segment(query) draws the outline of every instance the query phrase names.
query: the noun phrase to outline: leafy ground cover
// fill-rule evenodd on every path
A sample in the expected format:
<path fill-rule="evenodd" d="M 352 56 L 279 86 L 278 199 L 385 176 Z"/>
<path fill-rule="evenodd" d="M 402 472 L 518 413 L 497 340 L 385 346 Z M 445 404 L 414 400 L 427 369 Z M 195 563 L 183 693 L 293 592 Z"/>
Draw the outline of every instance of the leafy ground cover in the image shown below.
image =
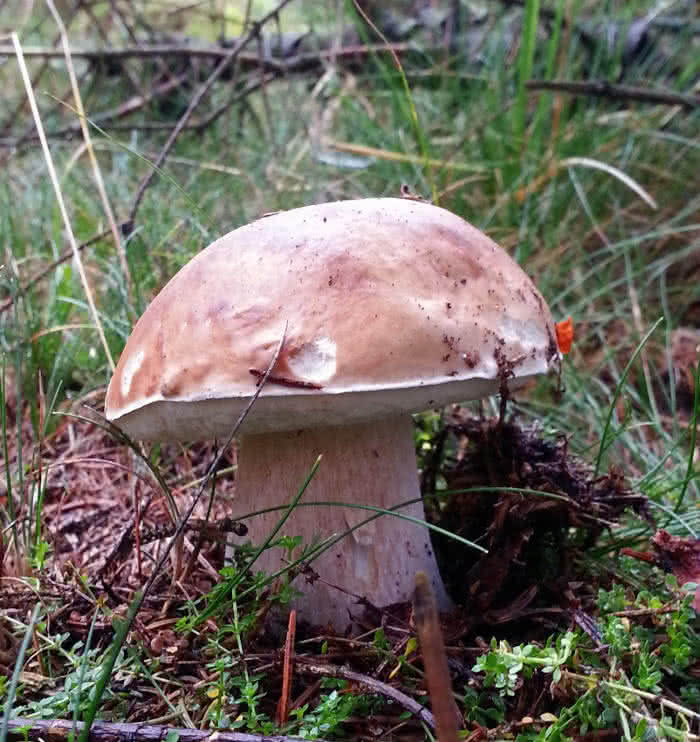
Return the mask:
<path fill-rule="evenodd" d="M 81 130 L 62 48 L 54 58 L 29 53 L 53 46 L 59 28 L 49 9 L 0 16 L 3 31 L 17 28 L 82 262 L 72 254 L 11 41 L 0 52 L 4 103 L 0 117 L 0 264 L 1 415 L 4 478 L 0 485 L 0 690 L 5 717 L 146 722 L 171 727 L 328 739 L 432 739 L 422 652 L 410 604 L 382 612 L 369 605 L 356 635 L 338 635 L 329 627 L 297 626 L 291 688 L 283 690 L 286 628 L 277 617 L 304 583 L 303 564 L 278 581 L 258 572 L 243 547 L 234 566 L 223 568 L 223 540 L 240 525 L 227 522 L 227 500 L 235 494 L 235 447 L 164 445 L 141 451 L 104 427 L 99 415 L 114 359 L 150 298 L 188 259 L 217 236 L 268 211 L 336 198 L 400 194 L 403 186 L 462 215 L 500 242 L 533 276 L 557 318 L 574 316 L 576 337 L 557 392 L 551 379 L 509 401 L 507 423 L 497 424 L 498 403 L 426 413 L 415 420 L 418 462 L 431 522 L 491 547 L 485 559 L 448 540 L 434 542 L 459 609 L 441 620 L 452 689 L 464 739 L 696 739 L 700 731 L 700 646 L 693 567 L 698 561 L 697 448 L 700 299 L 698 104 L 697 18 L 691 5 L 653 6 L 640 3 L 463 4 L 458 24 L 446 4 L 365 4 L 383 39 L 349 6 L 290 2 L 203 98 L 134 213 L 135 195 L 174 126 L 216 64 L 186 49 L 242 34 L 274 7 L 270 3 L 191 5 L 89 2 L 60 8 L 85 109 L 91 121 L 91 145 L 116 222 L 116 245 Z M 83 58 L 80 49 L 116 49 L 156 43 L 178 47 L 169 55 Z M 539 89 L 533 80 L 605 82 L 602 97 Z M 624 96 L 620 86 L 687 96 L 663 103 Z M 218 454 L 217 471 L 180 534 L 177 528 Z M 324 53 L 324 41 L 355 48 L 352 55 Z M 284 56 L 284 44 L 298 44 L 297 57 Z M 277 705 L 288 694 L 286 714 Z"/>

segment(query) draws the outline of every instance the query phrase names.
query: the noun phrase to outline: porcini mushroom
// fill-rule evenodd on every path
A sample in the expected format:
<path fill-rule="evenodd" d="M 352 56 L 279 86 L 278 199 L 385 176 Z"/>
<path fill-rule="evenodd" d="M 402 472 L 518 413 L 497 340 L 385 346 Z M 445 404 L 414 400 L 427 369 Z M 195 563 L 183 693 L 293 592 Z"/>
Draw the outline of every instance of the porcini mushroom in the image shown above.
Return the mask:
<path fill-rule="evenodd" d="M 409 502 L 398 511 L 420 520 L 424 517 L 417 476 L 411 413 L 451 403 L 485 397 L 505 388 L 514 389 L 560 362 L 554 324 L 546 303 L 524 271 L 494 242 L 458 216 L 427 203 L 406 199 L 380 198 L 321 204 L 269 215 L 225 235 L 191 260 L 163 289 L 136 324 L 112 378 L 106 398 L 106 415 L 133 438 L 149 440 L 191 440 L 226 436 L 271 360 L 287 323 L 286 339 L 270 376 L 241 431 L 234 516 L 287 503 L 322 452 L 324 459 L 303 501 L 330 501 L 392 509 Z M 312 563 L 320 580 L 298 583 L 305 596 L 299 607 L 310 621 L 345 627 L 360 595 L 379 607 L 409 598 L 417 570 L 429 575 L 441 607 L 448 604 L 426 527 L 385 514 L 354 531 Z M 373 514 L 354 507 L 299 507 L 285 525 L 284 533 L 301 536 L 304 542 L 344 531 Z M 247 520 L 252 541 L 260 544 L 279 519 L 278 511 Z M 281 549 L 265 552 L 259 565 L 271 571 L 280 567 Z"/>

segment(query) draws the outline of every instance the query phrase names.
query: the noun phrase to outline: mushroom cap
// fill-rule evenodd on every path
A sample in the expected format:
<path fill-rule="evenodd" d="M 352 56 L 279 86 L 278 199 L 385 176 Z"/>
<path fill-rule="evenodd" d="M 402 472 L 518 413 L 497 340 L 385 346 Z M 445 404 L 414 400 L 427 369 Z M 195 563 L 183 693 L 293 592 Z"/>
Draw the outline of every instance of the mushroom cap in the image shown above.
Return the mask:
<path fill-rule="evenodd" d="M 511 389 L 560 362 L 551 312 L 528 276 L 498 245 L 463 219 L 441 208 L 411 199 L 377 198 L 319 204 L 266 216 L 218 239 L 184 266 L 154 299 L 135 326 L 118 363 L 106 396 L 106 416 L 134 438 L 152 440 L 193 440 L 227 435 L 271 361 L 287 324 L 286 338 L 277 363 L 245 423 L 245 432 L 262 432 L 365 421 L 390 414 L 407 414 L 453 402 L 479 398 L 497 392 L 506 379 Z"/>

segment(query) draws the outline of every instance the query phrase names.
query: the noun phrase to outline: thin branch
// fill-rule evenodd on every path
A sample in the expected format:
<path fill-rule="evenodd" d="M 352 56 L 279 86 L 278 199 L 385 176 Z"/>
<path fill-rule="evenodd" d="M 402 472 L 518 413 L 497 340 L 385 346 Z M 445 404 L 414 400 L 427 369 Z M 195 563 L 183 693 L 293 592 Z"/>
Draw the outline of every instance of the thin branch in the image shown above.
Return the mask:
<path fill-rule="evenodd" d="M 146 98 L 134 97 L 117 107 L 88 117 L 90 123 L 97 124 L 111 131 L 152 131 L 173 130 L 173 122 L 148 121 L 137 123 L 110 123 L 111 120 L 126 117 L 140 108 L 157 95 L 161 95 L 176 86 L 175 84 L 184 80 L 188 76 L 184 75 L 160 86 L 147 94 Z M 201 119 L 189 122 L 184 126 L 182 130 L 195 130 L 200 132 L 206 129 L 233 105 L 255 92 L 263 85 L 278 77 L 277 73 L 267 73 L 264 77 L 253 80 L 239 90 L 234 90 L 227 100 Z M 25 146 L 39 137 L 33 133 L 19 138 L 0 138 L 0 147 L 15 149 Z M 73 124 L 46 133 L 47 138 L 71 137 L 80 131 L 80 124 Z"/>
<path fill-rule="evenodd" d="M 217 730 L 210 731 L 187 728 L 177 728 L 138 723 L 137 724 L 97 722 L 92 723 L 89 738 L 92 742 L 163 742 L 170 736 L 182 742 L 296 742 L 301 738 L 282 735 L 259 735 Z M 77 722 L 74 728 L 72 721 L 56 720 L 45 720 L 16 718 L 9 721 L 9 736 L 38 742 L 43 739 L 49 742 L 65 742 L 73 730 L 80 732 L 85 725 L 81 722 Z"/>
<path fill-rule="evenodd" d="M 126 31 L 132 43 L 138 47 L 142 46 L 131 24 L 127 19 L 116 2 L 110 2 L 111 9 L 118 19 Z M 161 73 L 169 80 L 173 77 L 172 73 L 168 66 L 162 58 L 157 58 L 156 63 Z M 147 30 L 149 34 L 153 34 L 153 29 L 149 25 L 144 22 L 142 17 L 140 17 L 135 8 L 131 5 L 130 12 L 136 16 L 136 20 L 140 22 Z M 127 66 L 126 73 L 130 76 L 133 74 Z M 139 88 L 139 92 L 144 92 Z"/>
<path fill-rule="evenodd" d="M 241 52 L 237 55 L 238 61 L 250 67 L 259 69 L 261 64 L 268 70 L 282 72 L 305 71 L 312 67 L 322 64 L 333 56 L 343 58 L 381 53 L 404 53 L 416 49 L 415 45 L 402 42 L 386 45 L 381 44 L 351 45 L 335 50 L 330 49 L 317 52 L 299 53 L 285 57 L 268 54 L 261 58 L 259 54 L 252 52 Z M 136 58 L 165 57 L 172 56 L 226 60 L 239 45 L 232 47 L 211 46 L 179 45 L 170 44 L 106 49 L 72 49 L 72 56 L 94 62 Z M 25 47 L 25 54 L 28 58 L 32 57 L 48 59 L 63 57 L 61 51 L 48 47 L 34 47 Z M 0 56 L 8 55 L 13 50 L 5 45 L 0 45 Z M 245 36 L 241 44 L 242 47 L 251 40 Z M 258 23 L 265 23 L 267 17 Z M 422 50 L 427 53 L 431 50 Z"/>
<path fill-rule="evenodd" d="M 14 122 L 21 112 L 26 104 L 26 100 L 21 98 L 13 112 L 3 123 L 0 129 L 0 136 L 4 135 L 11 129 Z M 39 68 L 31 79 L 32 88 L 36 88 L 43 74 L 50 64 L 50 57 L 45 57 Z M 73 8 L 67 21 L 65 23 L 68 28 L 70 25 L 78 13 L 79 7 Z M 14 49 L 11 47 L 6 47 L 7 53 L 10 57 L 14 57 Z M 54 36 L 53 47 L 60 41 L 60 33 Z M 58 52 L 54 47 L 53 52 Z M 56 55 L 60 57 L 60 52 Z"/>
<path fill-rule="evenodd" d="M 142 58 L 176 56 L 183 56 L 207 58 L 226 58 L 232 49 L 218 46 L 190 46 L 186 44 L 169 44 L 167 45 L 150 45 L 116 48 L 77 48 L 72 50 L 72 56 L 93 62 L 110 61 L 133 58 Z M 59 50 L 50 47 L 29 46 L 24 49 L 26 58 L 61 58 L 64 54 Z M 0 56 L 9 55 L 11 50 L 8 45 L 0 45 Z M 250 54 L 250 62 L 257 59 L 257 55 Z"/>
<path fill-rule="evenodd" d="M 195 128 L 198 132 L 202 132 L 218 119 L 227 110 L 234 104 L 244 99 L 267 83 L 270 82 L 278 76 L 274 73 L 268 73 L 248 83 L 244 88 L 230 96 L 228 100 L 223 103 L 202 119 L 192 124 L 190 128 Z"/>
<path fill-rule="evenodd" d="M 689 109 L 700 107 L 700 96 L 691 94 L 684 94 L 671 91 L 615 84 L 602 81 L 566 81 L 530 80 L 525 83 L 527 88 L 533 90 L 547 90 L 563 92 L 578 96 L 591 96 L 607 98 L 617 101 L 625 100 L 668 105 L 679 105 Z"/>
<path fill-rule="evenodd" d="M 74 254 L 73 249 L 70 248 L 27 281 L 25 285 L 19 288 L 15 295 L 8 298 L 0 305 L 0 315 L 8 310 L 13 304 L 18 296 L 22 296 L 57 267 L 72 258 Z M 79 252 L 107 237 L 111 234 L 111 230 L 107 229 L 95 235 L 86 241 L 76 247 Z M 121 231 L 125 228 L 126 222 L 122 222 L 118 226 Z"/>
<path fill-rule="evenodd" d="M 281 0 L 274 9 L 264 16 L 260 21 L 256 22 L 248 33 L 241 37 L 220 62 L 192 98 L 188 107 L 169 136 L 152 168 L 140 184 L 136 197 L 129 216 L 129 221 L 132 229 L 141 202 L 146 191 L 158 170 L 163 164 L 170 150 L 192 114 L 203 98 L 227 67 L 238 55 L 244 47 L 258 34 L 261 27 L 269 20 L 277 15 L 291 0 Z"/>
<path fill-rule="evenodd" d="M 102 43 L 106 46 L 110 45 L 109 35 L 103 27 L 102 19 L 98 17 L 90 3 L 85 3 L 85 11 L 93 26 L 97 31 Z M 132 87 L 137 93 L 142 95 L 144 92 L 140 80 L 129 66 L 125 65 L 124 70 L 125 77 L 128 79 Z M 112 12 L 116 10 L 114 3 L 110 3 Z"/>
<path fill-rule="evenodd" d="M 318 676 L 341 678 L 348 680 L 372 692 L 390 699 L 409 711 L 421 721 L 428 725 L 431 729 L 435 729 L 435 719 L 432 713 L 411 697 L 394 687 L 371 677 L 348 669 L 344 667 L 328 664 L 323 664 L 307 658 L 297 656 L 295 662 L 300 672 Z"/>
<path fill-rule="evenodd" d="M 442 742 L 458 742 L 459 736 L 457 720 L 461 718 L 454 698 L 447 658 L 435 597 L 427 577 L 422 571 L 415 576 L 415 590 L 413 604 L 415 621 L 425 672 L 425 677 L 437 726 L 437 738 Z"/>
<path fill-rule="evenodd" d="M 111 121 L 129 116 L 150 103 L 153 99 L 170 92 L 174 88 L 180 87 L 190 75 L 183 74 L 159 85 L 141 95 L 135 95 L 113 108 L 90 115 L 90 123 L 105 126 Z M 7 138 L 0 138 L 0 146 L 17 148 L 36 140 L 40 137 L 34 132 L 30 132 L 14 140 Z M 81 132 L 80 121 L 62 128 L 46 132 L 46 136 L 51 139 L 55 139 L 59 137 L 70 137 Z M 125 127 L 129 129 L 139 129 L 140 123 Z M 161 124 L 163 128 L 171 129 L 173 124 Z M 123 127 L 110 126 L 111 129 Z"/>
<path fill-rule="evenodd" d="M 188 74 L 183 74 L 157 86 L 149 91 L 132 97 L 120 105 L 108 110 L 94 114 L 89 117 L 91 123 L 103 124 L 116 119 L 124 118 L 141 109 L 156 98 L 169 92 L 173 89 L 181 86 L 187 80 Z M 81 132 L 81 126 L 79 122 L 60 129 L 53 130 L 46 133 L 47 137 L 53 138 L 72 135 Z M 34 134 L 26 139 L 36 139 L 38 135 Z"/>
<path fill-rule="evenodd" d="M 295 647 L 296 625 L 296 610 L 292 609 L 289 614 L 287 635 L 285 642 L 283 664 L 282 687 L 281 695 L 279 700 L 277 718 L 279 724 L 287 724 L 291 701 L 292 677 Z"/>

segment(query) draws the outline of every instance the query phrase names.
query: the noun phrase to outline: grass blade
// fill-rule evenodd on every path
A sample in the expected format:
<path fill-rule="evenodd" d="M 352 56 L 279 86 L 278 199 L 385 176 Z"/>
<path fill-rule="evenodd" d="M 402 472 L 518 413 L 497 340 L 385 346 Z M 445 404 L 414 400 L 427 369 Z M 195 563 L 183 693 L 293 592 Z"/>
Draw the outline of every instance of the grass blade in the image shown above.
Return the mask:
<path fill-rule="evenodd" d="M 525 152 L 524 136 L 526 127 L 527 105 L 527 97 L 528 93 L 525 83 L 532 75 L 534 56 L 539 15 L 539 0 L 527 0 L 524 11 L 522 33 L 520 43 L 520 53 L 518 63 L 518 89 L 517 98 L 514 110 L 514 130 L 515 138 Z"/>
<path fill-rule="evenodd" d="M 3 714 L 2 723 L 0 726 L 0 742 L 6 742 L 8 733 L 10 716 L 16 695 L 17 690 L 26 652 L 32 639 L 33 631 L 35 625 L 38 618 L 41 603 L 37 603 L 34 608 L 26 631 L 16 659 L 13 673 L 8 690 Z"/>
<path fill-rule="evenodd" d="M 698 418 L 700 414 L 700 363 L 697 364 L 694 375 L 694 388 L 693 411 L 692 418 L 690 424 L 690 434 L 687 469 L 683 484 L 674 508 L 674 513 L 678 513 L 682 506 L 685 498 L 690 481 L 694 478 L 694 463 L 697 434 Z"/>
<path fill-rule="evenodd" d="M 115 635 L 108 652 L 106 660 L 96 683 L 94 696 L 86 713 L 82 730 L 79 738 L 80 742 L 89 742 L 91 727 L 99 709 L 107 684 L 111 677 L 114 666 L 133 622 L 141 606 L 145 592 L 137 592 L 134 599 L 131 603 L 125 619 L 115 618 L 113 622 L 115 626 Z"/>
<path fill-rule="evenodd" d="M 595 159 L 587 157 L 570 157 L 561 161 L 559 165 L 564 167 L 577 166 L 581 166 L 599 170 L 607 173 L 618 179 L 635 193 L 653 209 L 657 209 L 658 205 L 652 196 L 640 185 L 633 179 L 625 173 L 613 166 Z"/>
<path fill-rule="evenodd" d="M 606 420 L 601 437 L 600 444 L 594 468 L 594 478 L 599 475 L 603 455 L 612 442 L 608 442 L 608 436 L 616 403 L 621 393 L 629 373 L 634 363 L 648 340 L 660 324 L 664 321 L 662 316 L 654 324 L 641 340 L 624 369 L 621 377 L 615 389 L 609 408 Z"/>
<path fill-rule="evenodd" d="M 226 598 L 226 593 L 236 588 L 249 572 L 254 563 L 270 544 L 298 505 L 300 500 L 314 476 L 321 462 L 322 456 L 319 456 L 313 464 L 309 473 L 294 497 L 288 505 L 269 509 L 265 512 L 276 510 L 284 510 L 283 515 L 268 536 L 264 543 L 258 548 L 244 568 L 233 577 L 227 581 L 226 590 L 221 592 L 198 617 L 194 625 L 199 625 L 216 612 Z"/>

